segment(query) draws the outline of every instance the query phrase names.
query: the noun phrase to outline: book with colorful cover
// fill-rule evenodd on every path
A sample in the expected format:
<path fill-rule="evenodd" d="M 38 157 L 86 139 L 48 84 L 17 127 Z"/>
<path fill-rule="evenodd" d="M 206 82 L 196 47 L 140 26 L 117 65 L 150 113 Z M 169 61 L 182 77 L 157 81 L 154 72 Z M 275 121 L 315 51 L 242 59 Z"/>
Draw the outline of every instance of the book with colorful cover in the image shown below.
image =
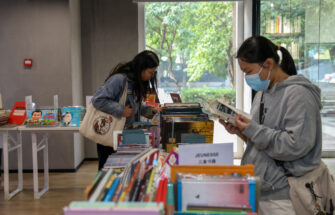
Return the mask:
<path fill-rule="evenodd" d="M 62 108 L 62 120 L 61 124 L 62 126 L 79 127 L 82 113 L 82 107 L 80 106 L 67 106 Z"/>
<path fill-rule="evenodd" d="M 13 107 L 10 115 L 8 120 L 8 124 L 23 124 L 26 118 L 26 103 L 21 101 L 17 101 L 16 103 L 15 101 L 14 107 Z"/>
<path fill-rule="evenodd" d="M 55 126 L 58 124 L 57 113 L 58 115 L 58 110 L 56 109 L 32 109 L 28 110 L 27 111 L 26 119 L 24 123 L 24 124 L 28 126 Z"/>

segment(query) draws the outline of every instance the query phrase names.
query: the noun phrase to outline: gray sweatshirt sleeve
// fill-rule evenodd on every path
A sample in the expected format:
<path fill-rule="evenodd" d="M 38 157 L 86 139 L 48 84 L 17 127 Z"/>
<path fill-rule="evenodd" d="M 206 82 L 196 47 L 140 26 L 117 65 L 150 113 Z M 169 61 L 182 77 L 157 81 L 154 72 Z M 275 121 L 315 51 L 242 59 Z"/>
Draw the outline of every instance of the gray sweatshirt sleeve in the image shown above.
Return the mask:
<path fill-rule="evenodd" d="M 124 90 L 124 88 L 126 84 L 126 76 L 125 76 L 121 74 L 117 74 L 110 77 L 96 92 L 92 99 L 93 106 L 99 110 L 106 113 L 113 115 L 117 117 L 122 117 L 124 106 L 118 103 L 121 97 Z"/>
<path fill-rule="evenodd" d="M 244 135 L 248 137 L 249 141 L 259 150 L 264 152 L 274 159 L 284 161 L 290 161 L 298 159 L 306 155 L 313 148 L 316 143 L 316 129 L 319 112 L 319 108 L 318 105 L 308 90 L 301 88 L 296 89 L 287 99 L 286 104 L 287 109 L 285 113 L 282 113 L 282 128 L 270 128 L 264 125 L 261 125 L 252 119 L 247 128 L 243 132 Z"/>

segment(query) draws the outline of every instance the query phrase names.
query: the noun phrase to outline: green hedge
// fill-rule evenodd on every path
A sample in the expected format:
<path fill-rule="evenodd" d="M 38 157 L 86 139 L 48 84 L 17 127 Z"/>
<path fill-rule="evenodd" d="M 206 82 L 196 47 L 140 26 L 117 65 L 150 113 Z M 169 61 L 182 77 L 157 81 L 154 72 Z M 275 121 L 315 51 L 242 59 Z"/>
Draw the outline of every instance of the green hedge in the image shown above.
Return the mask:
<path fill-rule="evenodd" d="M 234 90 L 227 89 L 221 88 L 221 89 L 201 88 L 193 88 L 189 89 L 182 89 L 180 94 L 181 94 L 182 101 L 185 103 L 194 103 L 194 102 L 202 104 L 206 101 L 209 100 L 220 99 L 225 98 L 223 99 L 233 105 L 235 105 L 236 95 L 236 91 Z"/>

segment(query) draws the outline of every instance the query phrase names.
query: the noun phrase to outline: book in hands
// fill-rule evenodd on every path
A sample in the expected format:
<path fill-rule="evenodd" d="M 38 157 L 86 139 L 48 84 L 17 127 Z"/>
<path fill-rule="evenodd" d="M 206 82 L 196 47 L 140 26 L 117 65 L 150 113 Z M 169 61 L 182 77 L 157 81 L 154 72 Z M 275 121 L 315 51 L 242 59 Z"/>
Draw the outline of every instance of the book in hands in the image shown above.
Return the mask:
<path fill-rule="evenodd" d="M 250 118 L 252 117 L 248 114 L 224 102 L 216 100 L 212 101 L 210 101 L 205 104 L 205 109 L 209 111 L 210 115 L 212 115 L 226 121 L 227 122 L 234 124 L 235 124 L 235 122 L 236 114 L 240 114 L 243 115 L 248 118 Z"/>

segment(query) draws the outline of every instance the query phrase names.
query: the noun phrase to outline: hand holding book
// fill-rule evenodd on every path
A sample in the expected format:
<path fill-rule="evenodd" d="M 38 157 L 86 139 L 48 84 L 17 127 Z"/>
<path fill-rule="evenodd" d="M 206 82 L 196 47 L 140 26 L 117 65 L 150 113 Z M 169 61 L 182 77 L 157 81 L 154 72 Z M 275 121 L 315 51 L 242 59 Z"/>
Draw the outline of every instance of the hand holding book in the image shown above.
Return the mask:
<path fill-rule="evenodd" d="M 249 124 L 251 120 L 245 116 L 240 114 L 237 114 L 235 120 L 235 125 L 239 130 L 239 131 L 243 132 L 247 127 Z"/>
<path fill-rule="evenodd" d="M 243 141 L 247 142 L 247 138 L 246 136 L 242 134 L 242 132 L 248 125 L 250 121 L 251 120 L 244 116 L 243 115 L 237 114 L 235 118 L 235 123 L 233 124 L 225 120 L 219 119 L 219 121 L 225 128 L 230 134 L 235 134 L 239 136 Z"/>
<path fill-rule="evenodd" d="M 222 120 L 223 120 L 227 123 L 231 123 L 231 124 L 235 125 L 236 120 L 235 119 L 237 115 L 242 115 L 246 117 L 247 118 L 251 118 L 250 115 L 238 109 L 233 106 L 221 101 L 215 100 L 214 101 L 210 101 L 206 102 L 205 107 L 210 113 L 210 115 L 215 116 Z"/>

